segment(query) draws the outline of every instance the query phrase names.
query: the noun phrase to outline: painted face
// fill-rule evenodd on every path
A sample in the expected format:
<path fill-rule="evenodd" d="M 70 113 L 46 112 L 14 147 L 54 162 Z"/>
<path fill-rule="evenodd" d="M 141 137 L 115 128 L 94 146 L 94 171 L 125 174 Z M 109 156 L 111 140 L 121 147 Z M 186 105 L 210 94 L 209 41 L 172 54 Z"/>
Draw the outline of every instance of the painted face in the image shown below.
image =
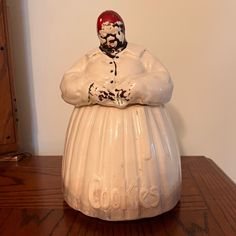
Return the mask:
<path fill-rule="evenodd" d="M 127 44 L 127 42 L 125 38 L 125 26 L 123 20 L 119 14 L 111 10 L 107 10 L 100 14 L 100 15 L 97 20 L 97 31 L 100 42 L 100 46 L 99 48 L 107 55 L 112 58 L 116 56 L 116 54 L 120 52 L 126 48 Z"/>
<path fill-rule="evenodd" d="M 104 48 L 105 47 L 112 49 L 118 48 L 120 46 L 124 44 L 125 40 L 125 36 L 123 23 L 120 21 L 114 22 L 116 23 L 111 23 L 107 21 L 102 24 L 101 28 L 98 32 L 98 36 L 101 44 Z"/>

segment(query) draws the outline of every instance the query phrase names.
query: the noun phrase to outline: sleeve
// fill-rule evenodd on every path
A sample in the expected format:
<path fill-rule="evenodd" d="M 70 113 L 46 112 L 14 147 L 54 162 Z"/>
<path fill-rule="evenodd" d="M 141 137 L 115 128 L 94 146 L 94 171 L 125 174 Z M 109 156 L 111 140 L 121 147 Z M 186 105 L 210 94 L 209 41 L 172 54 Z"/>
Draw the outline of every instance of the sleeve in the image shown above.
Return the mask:
<path fill-rule="evenodd" d="M 85 72 L 86 67 L 88 60 L 88 56 L 84 56 L 73 66 L 65 73 L 61 82 L 60 87 L 62 93 L 62 97 L 64 101 L 75 106 L 80 106 L 87 105 L 89 104 L 88 97 L 88 90 L 91 83 L 92 82 L 87 79 Z"/>
<path fill-rule="evenodd" d="M 146 70 L 143 74 L 133 78 L 134 85 L 131 96 L 131 103 L 135 103 L 151 105 L 165 104 L 171 99 L 173 88 L 173 84 L 171 80 L 170 76 L 168 72 L 160 62 L 146 50 L 145 50 L 141 56 L 141 60 Z"/>

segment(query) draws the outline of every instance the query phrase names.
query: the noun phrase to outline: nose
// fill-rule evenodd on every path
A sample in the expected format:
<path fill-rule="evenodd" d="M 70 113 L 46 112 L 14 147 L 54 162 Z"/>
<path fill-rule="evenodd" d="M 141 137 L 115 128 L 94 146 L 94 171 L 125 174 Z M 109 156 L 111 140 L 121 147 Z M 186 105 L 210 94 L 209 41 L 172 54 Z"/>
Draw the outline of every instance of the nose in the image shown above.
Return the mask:
<path fill-rule="evenodd" d="M 109 41 L 115 40 L 115 36 L 111 36 L 111 35 L 106 39 Z"/>

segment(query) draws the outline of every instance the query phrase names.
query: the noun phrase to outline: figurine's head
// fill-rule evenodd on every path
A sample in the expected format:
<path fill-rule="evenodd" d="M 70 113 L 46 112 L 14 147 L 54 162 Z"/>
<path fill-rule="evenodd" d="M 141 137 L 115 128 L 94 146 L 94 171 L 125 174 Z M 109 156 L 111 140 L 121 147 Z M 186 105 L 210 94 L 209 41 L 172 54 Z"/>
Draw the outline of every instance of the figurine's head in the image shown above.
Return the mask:
<path fill-rule="evenodd" d="M 100 14 L 100 15 L 97 20 L 97 31 L 100 42 L 100 49 L 102 50 L 110 56 L 113 56 L 124 49 L 126 47 L 127 43 L 125 37 L 125 26 L 123 20 L 119 14 L 111 10 L 107 10 Z"/>

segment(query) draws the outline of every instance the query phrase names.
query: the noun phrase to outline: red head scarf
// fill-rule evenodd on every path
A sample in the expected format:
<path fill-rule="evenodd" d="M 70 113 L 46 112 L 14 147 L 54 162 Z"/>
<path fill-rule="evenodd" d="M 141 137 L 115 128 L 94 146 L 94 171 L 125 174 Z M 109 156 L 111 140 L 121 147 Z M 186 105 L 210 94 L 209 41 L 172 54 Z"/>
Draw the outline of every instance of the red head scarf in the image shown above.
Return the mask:
<path fill-rule="evenodd" d="M 99 16 L 97 20 L 97 32 L 99 32 L 101 30 L 102 26 L 103 23 L 107 22 L 111 23 L 115 23 L 115 22 L 119 21 L 123 23 L 123 30 L 125 30 L 124 22 L 120 15 L 114 11 L 110 10 L 108 10 L 103 12 L 99 15 Z"/>

